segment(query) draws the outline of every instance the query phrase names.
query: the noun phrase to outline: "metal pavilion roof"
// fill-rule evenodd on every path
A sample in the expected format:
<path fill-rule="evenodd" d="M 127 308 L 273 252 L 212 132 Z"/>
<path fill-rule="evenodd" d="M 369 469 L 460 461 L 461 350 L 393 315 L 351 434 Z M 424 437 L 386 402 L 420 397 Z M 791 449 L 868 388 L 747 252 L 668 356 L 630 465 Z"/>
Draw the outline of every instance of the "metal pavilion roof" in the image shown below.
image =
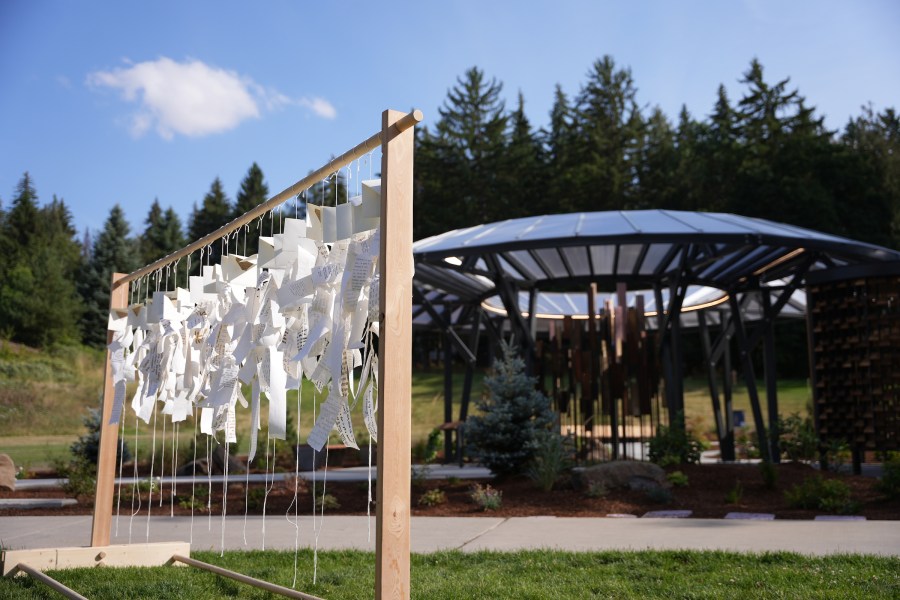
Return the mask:
<path fill-rule="evenodd" d="M 667 285 L 677 273 L 685 276 L 687 283 L 736 292 L 776 278 L 791 277 L 797 273 L 850 265 L 900 261 L 900 252 L 808 229 L 760 219 L 729 214 L 659 210 L 644 210 L 560 214 L 509 220 L 456 230 L 415 242 L 416 282 L 457 295 L 463 302 L 492 297 L 498 278 L 510 279 L 519 290 L 565 283 L 575 286 L 591 281 L 605 287 L 621 281 L 631 288 Z"/>

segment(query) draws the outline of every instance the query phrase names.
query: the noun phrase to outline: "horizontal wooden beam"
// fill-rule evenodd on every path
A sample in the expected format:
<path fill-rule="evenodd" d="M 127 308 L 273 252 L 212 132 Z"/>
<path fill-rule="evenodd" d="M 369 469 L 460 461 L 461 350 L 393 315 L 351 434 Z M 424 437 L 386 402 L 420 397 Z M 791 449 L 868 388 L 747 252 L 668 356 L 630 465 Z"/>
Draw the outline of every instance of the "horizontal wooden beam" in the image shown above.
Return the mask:
<path fill-rule="evenodd" d="M 175 252 L 133 272 L 118 281 L 116 285 L 123 285 L 152 273 L 178 260 L 215 242 L 294 197 L 352 162 L 382 145 L 384 137 L 392 138 L 412 127 L 423 119 L 421 110 L 414 110 L 396 121 L 387 132 L 381 131 L 372 135 L 366 140 L 305 177 L 263 203 L 252 209 L 211 233 Z"/>
<path fill-rule="evenodd" d="M 164 542 L 158 543 L 117 545 L 88 547 L 73 547 L 34 549 L 6 550 L 0 553 L 0 562 L 3 577 L 14 573 L 19 563 L 24 563 L 40 571 L 99 566 L 114 567 L 149 566 L 163 566 L 171 563 L 174 554 L 190 554 L 190 546 L 189 542 Z"/>

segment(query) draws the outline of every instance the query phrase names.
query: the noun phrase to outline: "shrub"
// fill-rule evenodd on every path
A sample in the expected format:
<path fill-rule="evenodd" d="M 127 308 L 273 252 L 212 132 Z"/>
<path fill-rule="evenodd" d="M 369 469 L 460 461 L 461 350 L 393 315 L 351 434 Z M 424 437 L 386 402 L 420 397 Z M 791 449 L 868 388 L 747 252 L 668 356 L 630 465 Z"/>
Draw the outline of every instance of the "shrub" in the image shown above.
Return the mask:
<path fill-rule="evenodd" d="M 535 379 L 524 375 L 525 362 L 516 355 L 516 348 L 510 344 L 502 343 L 503 358 L 494 362 L 494 373 L 484 380 L 489 393 L 476 404 L 482 414 L 470 417 L 465 424 L 465 436 L 471 456 L 499 476 L 521 473 L 529 462 L 533 459 L 540 445 L 539 434 L 552 428 L 556 422 L 556 415 L 551 409 L 548 398 L 535 389 Z"/>
<path fill-rule="evenodd" d="M 759 465 L 760 474 L 762 478 L 765 489 L 770 490 L 777 489 L 778 473 L 775 466 L 769 462 L 761 462 Z"/>
<path fill-rule="evenodd" d="M 826 445 L 826 461 L 828 465 L 828 470 L 838 473 L 850 457 L 850 449 L 848 443 L 843 439 L 830 439 Z"/>
<path fill-rule="evenodd" d="M 677 470 L 667 474 L 667 480 L 675 486 L 682 487 L 687 486 L 689 481 L 688 476 L 681 471 Z"/>
<path fill-rule="evenodd" d="M 416 443 L 412 450 L 412 454 L 413 458 L 422 464 L 431 464 L 436 460 L 441 443 L 442 432 L 439 428 L 435 428 L 429 434 L 426 440 Z"/>
<path fill-rule="evenodd" d="M 421 506 L 426 506 L 430 507 L 446 503 L 447 500 L 446 495 L 441 489 L 437 488 L 426 491 L 420 496 L 417 503 Z"/>
<path fill-rule="evenodd" d="M 826 479 L 818 474 L 807 478 L 800 484 L 796 485 L 785 493 L 785 498 L 790 506 L 796 508 L 819 510 L 841 514 L 853 514 L 859 511 L 859 504 L 851 499 L 850 487 L 845 483 L 836 479 Z"/>
<path fill-rule="evenodd" d="M 572 466 L 571 453 L 571 445 L 568 438 L 553 431 L 540 431 L 537 436 L 538 447 L 533 458 L 526 471 L 529 478 L 543 491 L 551 491 L 555 483 L 565 471 Z"/>
<path fill-rule="evenodd" d="M 599 481 L 591 481 L 585 491 L 585 495 L 591 498 L 597 498 L 606 496 L 609 492 L 605 485 Z"/>
<path fill-rule="evenodd" d="M 96 490 L 96 463 L 89 463 L 83 458 L 78 457 L 66 463 L 64 459 L 54 460 L 54 468 L 60 478 L 66 478 L 67 480 L 62 486 L 63 491 L 67 494 L 77 498 L 88 497 L 93 497 Z"/>
<path fill-rule="evenodd" d="M 726 493 L 725 500 L 726 504 L 730 504 L 734 505 L 739 504 L 742 498 L 743 494 L 743 486 L 739 480 L 735 482 L 734 487 Z"/>
<path fill-rule="evenodd" d="M 883 463 L 883 470 L 882 477 L 878 485 L 878 489 L 890 499 L 900 499 L 900 453 L 891 453 Z"/>
<path fill-rule="evenodd" d="M 327 510 L 337 510 L 342 506 L 334 495 L 327 493 L 323 495 L 315 495 L 315 506 L 317 510 L 322 510 L 323 508 Z"/>
<path fill-rule="evenodd" d="M 79 437 L 77 441 L 70 446 L 70 450 L 76 460 L 81 460 L 88 464 L 93 465 L 95 471 L 99 453 L 101 422 L 101 414 L 99 410 L 91 408 L 82 420 L 87 432 Z M 128 462 L 132 457 L 127 443 L 116 443 L 117 451 L 117 461 Z"/>
<path fill-rule="evenodd" d="M 816 434 L 812 419 L 808 416 L 804 418 L 797 413 L 793 413 L 785 419 L 779 418 L 778 424 L 779 438 L 779 449 L 783 456 L 792 461 L 810 461 L 815 459 L 819 444 L 819 440 Z"/>
<path fill-rule="evenodd" d="M 471 500 L 484 511 L 492 510 L 496 510 L 500 508 L 502 504 L 502 492 L 491 487 L 489 484 L 483 487 L 479 484 L 476 484 L 471 488 L 470 495 Z"/>
<path fill-rule="evenodd" d="M 703 449 L 703 443 L 690 432 L 686 430 L 683 412 L 678 412 L 670 426 L 660 425 L 655 436 L 649 441 L 649 456 L 651 461 L 663 467 L 686 463 L 691 464 L 699 463 L 701 453 Z"/>

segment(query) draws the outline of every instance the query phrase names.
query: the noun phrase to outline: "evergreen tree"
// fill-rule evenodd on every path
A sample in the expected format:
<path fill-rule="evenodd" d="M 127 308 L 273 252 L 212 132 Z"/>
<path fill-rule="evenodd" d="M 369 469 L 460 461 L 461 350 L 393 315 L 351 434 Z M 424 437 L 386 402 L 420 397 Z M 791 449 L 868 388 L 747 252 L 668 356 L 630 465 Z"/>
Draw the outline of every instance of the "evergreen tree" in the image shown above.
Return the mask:
<path fill-rule="evenodd" d="M 569 193 L 577 210 L 599 210 L 620 209 L 628 207 L 636 192 L 635 188 L 642 119 L 636 100 L 636 89 L 629 69 L 618 69 L 610 56 L 606 56 L 594 63 L 575 103 L 575 126 L 576 130 L 570 162 L 564 167 L 572 171 Z"/>
<path fill-rule="evenodd" d="M 657 107 L 653 111 L 644 128 L 638 165 L 638 186 L 633 195 L 628 207 L 632 209 L 647 208 L 679 208 L 677 182 L 676 175 L 679 165 L 678 149 L 675 140 L 675 134 L 665 114 Z"/>
<path fill-rule="evenodd" d="M 505 154 L 506 163 L 499 176 L 504 180 L 502 198 L 506 202 L 506 206 L 502 208 L 506 218 L 511 218 L 544 214 L 548 209 L 552 211 L 556 208 L 545 205 L 542 201 L 546 197 L 544 160 L 542 145 L 533 131 L 530 123 L 524 111 L 524 97 L 520 91 L 517 100 L 517 107 L 509 116 L 510 130 L 508 136 L 508 142 Z"/>
<path fill-rule="evenodd" d="M 466 423 L 466 439 L 472 457 L 501 477 L 521 473 L 534 456 L 540 442 L 541 435 L 553 428 L 556 422 L 556 416 L 547 397 L 535 389 L 535 380 L 525 375 L 525 365 L 514 346 L 504 343 L 502 347 L 503 357 L 494 362 L 494 373 L 483 381 L 489 394 L 476 403 L 481 414 L 469 417 Z"/>
<path fill-rule="evenodd" d="M 254 161 L 241 183 L 237 196 L 233 217 L 239 217 L 269 199 L 269 190 L 260 167 Z M 258 249 L 258 241 L 263 229 L 259 219 L 249 223 L 249 228 L 240 237 L 246 236 L 246 246 L 248 254 L 255 254 Z M 243 241 L 239 250 L 243 252 L 244 245 Z"/>
<path fill-rule="evenodd" d="M 871 105 L 863 107 L 862 115 L 850 120 L 841 139 L 844 146 L 862 162 L 861 168 L 869 175 L 866 179 L 867 194 L 881 198 L 891 212 L 891 245 L 896 248 L 900 247 L 900 116 L 895 109 L 890 108 L 876 114 Z"/>
<path fill-rule="evenodd" d="M 80 256 L 71 221 L 71 214 L 63 201 L 54 197 L 51 203 L 42 208 L 37 205 L 38 196 L 27 172 L 20 181 L 11 209 L 3 218 L 1 238 L 5 258 L 0 273 L 0 334 L 28 345 L 41 347 L 78 340 L 77 322 L 81 312 L 81 304 L 75 292 L 75 277 L 80 267 Z"/>
<path fill-rule="evenodd" d="M 788 78 L 771 85 L 764 80 L 762 64 L 754 58 L 742 81 L 747 86 L 747 92 L 738 104 L 736 127 L 738 135 L 739 153 L 734 189 L 730 201 L 730 211 L 749 216 L 758 216 L 830 232 L 840 229 L 833 190 L 825 182 L 823 168 L 833 162 L 831 136 L 797 90 L 788 91 Z"/>
<path fill-rule="evenodd" d="M 190 240 L 196 240 L 201 239 L 232 220 L 233 211 L 230 202 L 223 189 L 220 179 L 216 177 L 211 185 L 210 190 L 205 196 L 199 209 L 195 204 L 190 220 L 188 230 Z M 210 249 L 210 256 L 204 258 L 204 263 L 208 261 L 213 265 L 220 260 L 222 249 L 218 243 L 213 243 Z M 199 261 L 196 268 L 199 269 Z"/>
<path fill-rule="evenodd" d="M 577 209 L 573 197 L 569 192 L 572 188 L 572 173 L 569 167 L 573 163 L 572 155 L 575 150 L 575 137 L 574 114 L 567 97 L 558 83 L 555 88 L 554 101 L 550 114 L 550 129 L 543 132 L 543 140 L 546 151 L 548 188 L 547 198 L 544 202 L 545 208 L 542 212 L 548 214 L 555 212 L 570 212 Z"/>
<path fill-rule="evenodd" d="M 156 198 L 151 207 L 145 222 L 146 227 L 140 238 L 140 263 L 148 264 L 180 249 L 184 244 L 184 237 L 179 216 L 171 207 L 164 212 Z"/>
<path fill-rule="evenodd" d="M 500 97 L 502 86 L 496 79 L 487 80 L 483 71 L 474 66 L 457 80 L 439 111 L 440 117 L 433 132 L 424 132 L 419 139 L 419 168 L 417 220 L 414 236 L 418 238 L 443 232 L 453 228 L 490 222 L 504 218 L 504 210 L 511 201 L 504 196 L 505 191 L 499 176 L 506 165 L 506 135 L 508 120 L 503 102 Z"/>
<path fill-rule="evenodd" d="M 102 230 L 95 240 L 92 251 L 92 257 L 80 282 L 79 291 L 84 300 L 85 312 L 82 322 L 82 336 L 84 343 L 98 347 L 106 345 L 106 327 L 109 312 L 111 276 L 114 272 L 129 273 L 133 271 L 139 266 L 135 244 L 129 237 L 130 229 L 122 209 L 117 203 L 111 210 Z"/>

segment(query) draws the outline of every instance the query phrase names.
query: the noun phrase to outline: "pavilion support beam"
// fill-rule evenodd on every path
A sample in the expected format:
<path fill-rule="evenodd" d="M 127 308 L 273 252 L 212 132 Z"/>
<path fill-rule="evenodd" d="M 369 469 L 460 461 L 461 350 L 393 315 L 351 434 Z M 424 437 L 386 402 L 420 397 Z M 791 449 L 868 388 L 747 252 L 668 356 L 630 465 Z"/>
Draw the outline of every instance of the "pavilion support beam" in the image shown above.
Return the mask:
<path fill-rule="evenodd" d="M 711 347 L 709 329 L 706 319 L 706 314 L 705 310 L 699 310 L 697 314 L 702 348 L 707 368 L 708 381 L 712 406 L 721 456 L 722 460 L 733 460 L 733 442 L 731 446 L 731 458 L 725 459 L 726 437 L 728 433 L 721 409 L 717 380 L 717 364 L 709 359 Z"/>
<path fill-rule="evenodd" d="M 777 383 L 775 353 L 775 317 L 769 292 L 763 290 L 762 295 L 764 314 L 764 320 L 760 326 L 764 329 L 763 349 L 764 359 L 764 372 L 766 389 L 767 411 L 769 427 L 770 456 L 773 462 L 780 463 L 779 435 Z"/>
<path fill-rule="evenodd" d="M 484 312 L 479 309 L 476 313 L 475 320 L 470 339 L 471 347 L 474 353 L 473 358 L 467 362 L 460 408 L 459 419 L 461 422 L 465 422 L 467 418 L 474 376 L 474 372 L 477 360 L 477 354 L 480 338 L 480 334 Z"/>
<path fill-rule="evenodd" d="M 722 460 L 736 460 L 734 428 L 733 389 L 733 385 L 731 351 L 731 335 L 723 328 L 722 334 L 725 339 L 724 351 L 722 356 L 723 368 L 723 376 L 724 413 L 726 429 L 725 445 L 720 450 L 722 454 Z M 720 323 L 724 323 L 724 310 L 720 314 Z"/>
<path fill-rule="evenodd" d="M 767 441 L 766 428 L 761 409 L 752 360 L 751 349 L 748 343 L 748 339 L 740 312 L 740 308 L 734 294 L 729 294 L 729 301 L 732 311 L 736 334 L 740 350 L 740 356 L 744 378 L 754 418 L 760 452 L 764 461 L 771 462 L 770 448 Z"/>
<path fill-rule="evenodd" d="M 453 419 L 453 352 L 449 333 L 445 333 L 443 337 L 444 373 L 444 424 L 450 423 Z M 449 429 L 444 429 L 444 453 L 445 461 L 450 460 L 451 455 L 453 455 L 453 431 Z"/>

